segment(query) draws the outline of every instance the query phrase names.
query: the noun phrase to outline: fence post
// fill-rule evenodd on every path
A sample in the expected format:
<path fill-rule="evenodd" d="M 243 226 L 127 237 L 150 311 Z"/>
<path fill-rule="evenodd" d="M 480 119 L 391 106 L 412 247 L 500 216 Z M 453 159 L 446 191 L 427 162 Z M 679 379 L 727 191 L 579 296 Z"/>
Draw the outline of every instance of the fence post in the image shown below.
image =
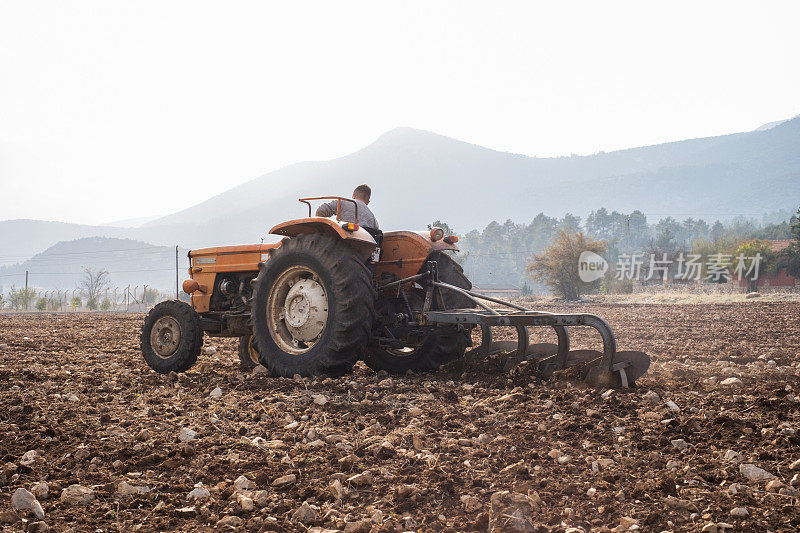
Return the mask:
<path fill-rule="evenodd" d="M 28 308 L 28 301 L 29 297 L 28 290 L 28 279 L 29 273 L 26 269 L 25 278 L 25 309 L 27 312 Z"/>
<path fill-rule="evenodd" d="M 179 248 L 176 244 L 175 251 L 175 283 L 176 295 L 176 299 L 179 299 L 179 262 L 178 258 Z"/>

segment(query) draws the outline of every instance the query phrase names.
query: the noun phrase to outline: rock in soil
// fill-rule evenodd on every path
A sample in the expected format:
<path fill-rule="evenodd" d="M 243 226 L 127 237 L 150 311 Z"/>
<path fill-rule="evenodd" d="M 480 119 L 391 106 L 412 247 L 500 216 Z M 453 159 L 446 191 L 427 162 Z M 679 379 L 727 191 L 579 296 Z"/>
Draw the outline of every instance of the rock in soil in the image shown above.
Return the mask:
<path fill-rule="evenodd" d="M 92 489 L 78 484 L 73 484 L 64 489 L 63 490 L 60 497 L 61 502 L 71 505 L 85 505 L 91 503 L 95 498 L 95 494 Z"/>

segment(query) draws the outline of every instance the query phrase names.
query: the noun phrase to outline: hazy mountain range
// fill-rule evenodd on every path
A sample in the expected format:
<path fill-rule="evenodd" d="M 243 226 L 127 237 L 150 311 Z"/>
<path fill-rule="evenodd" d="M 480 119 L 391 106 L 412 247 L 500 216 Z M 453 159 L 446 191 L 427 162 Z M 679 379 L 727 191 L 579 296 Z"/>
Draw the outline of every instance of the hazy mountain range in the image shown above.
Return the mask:
<path fill-rule="evenodd" d="M 0 266 L 0 287 L 7 289 L 12 286 L 25 287 L 25 271 L 29 272 L 29 286 L 41 289 L 75 289 L 84 277 L 84 268 L 109 272 L 109 289 L 118 288 L 119 298 L 123 288 L 129 285 L 132 292 L 137 285 L 140 292 L 145 284 L 152 288 L 171 291 L 174 296 L 176 273 L 176 247 L 157 246 L 136 240 L 100 237 L 88 237 L 58 243 L 25 261 L 10 265 Z M 177 254 L 180 282 L 187 277 L 188 261 L 186 249 L 180 248 Z"/>
<path fill-rule="evenodd" d="M 0 265 L 23 261 L 61 241 L 90 237 L 127 238 L 158 245 L 194 248 L 205 245 L 256 242 L 275 239 L 266 232 L 276 222 L 308 215 L 305 206 L 297 202 L 297 197 L 338 194 L 348 197 L 354 186 L 365 181 L 373 187 L 373 208 L 384 229 L 419 228 L 436 219 L 444 220 L 461 232 L 483 227 L 491 220 L 528 222 L 539 212 L 559 216 L 569 212 L 580 216 L 600 207 L 622 211 L 643 210 L 652 221 L 666 215 L 699 217 L 709 220 L 730 218 L 742 214 L 755 216 L 780 209 L 796 210 L 800 202 L 800 116 L 789 120 L 769 124 L 750 132 L 682 141 L 585 156 L 539 158 L 501 152 L 421 130 L 400 128 L 387 132 L 362 150 L 333 160 L 297 163 L 253 179 L 190 208 L 144 223 L 141 227 L 92 226 L 30 220 L 0 221 Z"/>

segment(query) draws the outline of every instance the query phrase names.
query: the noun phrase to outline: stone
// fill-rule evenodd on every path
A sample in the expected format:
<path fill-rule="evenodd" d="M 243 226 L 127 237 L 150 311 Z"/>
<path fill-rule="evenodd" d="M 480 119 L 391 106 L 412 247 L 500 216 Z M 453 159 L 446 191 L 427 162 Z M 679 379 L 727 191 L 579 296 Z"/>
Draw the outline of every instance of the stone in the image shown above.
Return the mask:
<path fill-rule="evenodd" d="M 422 415 L 424 413 L 423 410 L 417 407 L 414 406 L 410 408 L 409 407 L 408 414 L 413 417 L 418 417 Z"/>
<path fill-rule="evenodd" d="M 472 513 L 481 510 L 482 506 L 481 502 L 476 498 L 472 496 L 468 495 L 462 495 L 460 499 L 463 505 L 465 512 Z"/>
<path fill-rule="evenodd" d="M 347 496 L 348 492 L 339 479 L 334 479 L 328 487 L 329 492 L 338 500 L 341 500 Z"/>
<path fill-rule="evenodd" d="M 796 473 L 791 479 L 789 484 L 793 487 L 795 487 L 800 486 L 800 474 Z"/>
<path fill-rule="evenodd" d="M 374 478 L 371 472 L 367 470 L 365 471 L 347 478 L 347 482 L 353 484 L 357 486 L 365 486 L 370 485 L 374 482 Z"/>
<path fill-rule="evenodd" d="M 117 486 L 116 491 L 117 494 L 124 497 L 127 496 L 131 496 L 143 494 L 150 492 L 151 488 L 144 486 L 135 486 L 131 485 L 125 481 L 121 481 Z"/>
<path fill-rule="evenodd" d="M 724 455 L 724 460 L 737 463 L 741 462 L 743 459 L 740 453 L 730 449 L 727 449 Z"/>
<path fill-rule="evenodd" d="M 124 466 L 124 464 L 121 460 L 117 459 L 112 463 L 112 467 L 116 470 L 119 471 L 123 470 Z"/>
<path fill-rule="evenodd" d="M 20 517 L 15 512 L 11 511 L 0 511 L 0 525 L 13 525 L 21 521 Z"/>
<path fill-rule="evenodd" d="M 395 501 L 402 501 L 411 498 L 417 491 L 416 486 L 409 484 L 401 484 L 395 488 Z"/>
<path fill-rule="evenodd" d="M 372 528 L 372 520 L 358 520 L 356 521 L 350 521 L 345 524 L 344 533 L 369 533 Z"/>
<path fill-rule="evenodd" d="M 767 484 L 765 489 L 769 492 L 779 492 L 779 490 L 786 487 L 784 483 L 777 479 L 771 479 Z"/>
<path fill-rule="evenodd" d="M 532 533 L 537 530 L 535 519 L 541 509 L 541 501 L 535 491 L 529 495 L 506 491 L 492 493 L 488 531 L 493 533 L 508 532 Z"/>
<path fill-rule="evenodd" d="M 557 449 L 553 449 L 548 452 L 548 456 L 553 459 L 556 460 L 563 455 L 563 451 L 562 453 L 561 450 Z"/>
<path fill-rule="evenodd" d="M 673 446 L 677 449 L 681 451 L 688 449 L 688 445 L 684 439 L 675 439 L 670 441 Z"/>
<path fill-rule="evenodd" d="M 188 428 L 184 427 L 180 429 L 178 437 L 181 442 L 188 442 L 194 440 L 198 432 Z"/>
<path fill-rule="evenodd" d="M 71 505 L 85 505 L 91 502 L 96 498 L 93 490 L 78 484 L 73 484 L 62 490 L 60 498 L 61 502 Z"/>
<path fill-rule="evenodd" d="M 216 528 L 223 530 L 237 530 L 243 527 L 244 521 L 239 517 L 234 515 L 230 515 L 224 517 L 216 522 Z"/>
<path fill-rule="evenodd" d="M 221 388 L 220 387 L 216 387 L 210 392 L 209 397 L 214 398 L 221 398 L 223 394 L 223 392 Z"/>
<path fill-rule="evenodd" d="M 27 533 L 46 533 L 50 531 L 50 527 L 46 523 L 42 521 L 37 521 L 29 524 L 27 529 Z"/>
<path fill-rule="evenodd" d="M 798 459 L 791 463 L 789 468 L 792 470 L 800 470 L 800 459 Z"/>
<path fill-rule="evenodd" d="M 698 510 L 695 504 L 688 500 L 676 498 L 672 496 L 668 496 L 665 500 L 666 505 L 670 508 L 673 509 L 686 512 L 697 513 Z"/>
<path fill-rule="evenodd" d="M 242 510 L 243 511 L 248 512 L 253 511 L 255 507 L 253 499 L 243 494 L 237 494 L 237 502 Z"/>
<path fill-rule="evenodd" d="M 328 399 L 325 395 L 321 394 L 314 394 L 316 395 L 312 395 L 313 402 L 314 404 L 322 406 L 328 403 Z"/>
<path fill-rule="evenodd" d="M 15 509 L 31 510 L 36 517 L 41 520 L 45 515 L 42 506 L 31 492 L 23 488 L 18 488 L 13 494 L 11 499 L 12 505 Z"/>
<path fill-rule="evenodd" d="M 292 513 L 292 519 L 297 522 L 304 523 L 304 524 L 313 521 L 316 517 L 319 509 L 317 506 L 309 504 L 308 502 L 304 502 L 303 504 Z"/>
<path fill-rule="evenodd" d="M 202 486 L 196 486 L 192 491 L 187 494 L 187 499 L 189 500 L 204 501 L 210 499 L 211 495 L 209 490 Z"/>
<path fill-rule="evenodd" d="M 598 466 L 604 469 L 605 469 L 615 464 L 614 460 L 609 458 L 598 458 L 596 462 Z"/>
<path fill-rule="evenodd" d="M 740 473 L 745 477 L 750 480 L 770 480 L 775 479 L 776 476 L 762 469 L 751 463 L 742 463 L 739 467 Z"/>
<path fill-rule="evenodd" d="M 678 413 L 680 412 L 680 408 L 675 402 L 671 401 L 667 401 L 665 405 L 666 405 L 670 412 L 674 413 Z"/>
<path fill-rule="evenodd" d="M 254 482 L 249 479 L 245 476 L 241 474 L 234 482 L 233 487 L 235 492 L 251 490 L 255 488 Z"/>
<path fill-rule="evenodd" d="M 31 491 L 36 498 L 40 500 L 45 499 L 49 496 L 49 484 L 45 481 L 40 481 L 31 487 Z"/>
<path fill-rule="evenodd" d="M 252 493 L 252 497 L 253 501 L 257 506 L 261 507 L 265 507 L 269 502 L 269 495 L 268 491 L 264 490 L 257 490 Z"/>
<path fill-rule="evenodd" d="M 285 487 L 292 485 L 296 482 L 296 474 L 287 474 L 276 479 L 272 482 L 272 486 L 280 488 Z"/>
<path fill-rule="evenodd" d="M 661 399 L 659 395 L 655 392 L 651 390 L 647 390 L 649 391 L 642 396 L 644 400 L 652 403 L 656 403 L 660 402 Z"/>
<path fill-rule="evenodd" d="M 22 455 L 19 462 L 21 466 L 28 467 L 32 467 L 41 457 L 39 453 L 35 450 L 29 450 Z"/>
<path fill-rule="evenodd" d="M 637 525 L 639 521 L 630 517 L 624 516 L 620 518 L 620 520 L 619 525 L 626 530 L 630 530 L 631 527 Z"/>
<path fill-rule="evenodd" d="M 143 441 L 141 442 L 149 441 L 152 437 L 152 431 L 149 431 L 151 430 L 145 428 L 136 434 L 135 439 L 138 441 Z"/>
<path fill-rule="evenodd" d="M 758 298 L 762 295 L 758 292 L 747 292 L 745 296 L 746 299 L 751 299 Z"/>
<path fill-rule="evenodd" d="M 718 529 L 716 524 L 712 522 L 709 523 L 708 523 L 701 529 L 701 533 L 717 533 Z"/>
<path fill-rule="evenodd" d="M 738 378 L 734 377 L 729 377 L 720 382 L 720 385 L 725 386 L 737 386 L 737 387 L 742 385 L 742 381 Z"/>
<path fill-rule="evenodd" d="M 749 512 L 746 508 L 742 507 L 736 507 L 738 508 L 734 508 L 730 511 L 730 515 L 735 518 L 745 518 L 749 516 Z"/>

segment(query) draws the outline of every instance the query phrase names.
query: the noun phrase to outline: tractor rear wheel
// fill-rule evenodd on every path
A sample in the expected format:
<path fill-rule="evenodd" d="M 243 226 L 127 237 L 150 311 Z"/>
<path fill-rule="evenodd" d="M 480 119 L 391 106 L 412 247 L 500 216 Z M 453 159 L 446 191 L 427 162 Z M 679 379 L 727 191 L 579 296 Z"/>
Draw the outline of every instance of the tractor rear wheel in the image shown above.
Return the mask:
<path fill-rule="evenodd" d="M 171 372 L 185 372 L 194 364 L 201 350 L 203 341 L 203 332 L 200 327 L 199 316 L 191 306 L 184 302 L 177 300 L 169 300 L 157 304 L 148 314 L 145 319 L 140 337 L 141 350 L 145 360 L 151 368 L 157 372 L 164 374 Z"/>
<path fill-rule="evenodd" d="M 375 293 L 371 283 L 370 271 L 351 248 L 338 238 L 321 234 L 302 234 L 283 240 L 279 248 L 270 251 L 270 257 L 264 264 L 255 282 L 252 309 L 253 330 L 260 356 L 259 360 L 273 375 L 288 377 L 298 374 L 305 376 L 320 375 L 341 375 L 351 370 L 368 340 L 374 319 Z"/>
<path fill-rule="evenodd" d="M 368 347 L 364 359 L 369 367 L 377 371 L 383 370 L 395 374 L 402 374 L 409 370 L 418 371 L 434 371 L 439 369 L 442 365 L 455 360 L 463 356 L 469 344 L 470 336 L 468 331 L 440 334 L 433 334 L 413 342 L 402 348 L 390 348 L 384 347 L 373 341 Z M 440 281 L 468 290 L 472 289 L 472 284 L 464 274 L 462 267 L 458 264 L 446 253 L 438 251 L 430 254 L 427 259 L 436 261 Z M 471 308 L 475 305 L 470 299 L 455 291 L 442 289 L 441 293 L 446 309 Z M 423 290 L 415 289 L 408 293 L 409 305 L 417 312 L 422 309 L 425 296 Z M 433 309 L 439 309 L 438 302 L 433 301 Z M 399 337 L 390 331 L 395 338 Z"/>
<path fill-rule="evenodd" d="M 452 334 L 440 335 L 431 335 L 414 344 L 400 348 L 386 348 L 373 343 L 367 348 L 364 358 L 365 364 L 376 371 L 384 370 L 392 374 L 403 374 L 410 370 L 420 372 L 438 370 L 441 365 L 462 356 L 467 348 L 467 340 L 464 333 L 458 332 Z"/>
<path fill-rule="evenodd" d="M 240 367 L 245 370 L 251 370 L 259 364 L 259 356 L 257 344 L 253 335 L 239 337 L 238 352 L 240 363 Z"/>

